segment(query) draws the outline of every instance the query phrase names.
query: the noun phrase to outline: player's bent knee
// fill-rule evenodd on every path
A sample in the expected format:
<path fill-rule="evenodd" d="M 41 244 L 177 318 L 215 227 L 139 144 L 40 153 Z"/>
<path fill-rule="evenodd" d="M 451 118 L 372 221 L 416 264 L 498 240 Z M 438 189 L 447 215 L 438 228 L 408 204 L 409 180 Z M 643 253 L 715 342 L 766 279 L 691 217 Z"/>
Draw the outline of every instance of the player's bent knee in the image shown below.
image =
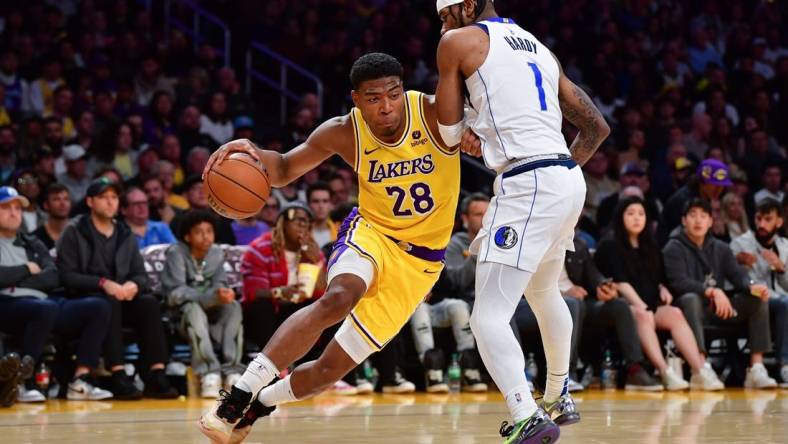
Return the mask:
<path fill-rule="evenodd" d="M 349 314 L 356 302 L 358 298 L 350 292 L 345 290 L 329 291 L 322 297 L 315 302 L 316 309 L 322 319 L 333 321 L 333 323 L 339 322 Z"/>

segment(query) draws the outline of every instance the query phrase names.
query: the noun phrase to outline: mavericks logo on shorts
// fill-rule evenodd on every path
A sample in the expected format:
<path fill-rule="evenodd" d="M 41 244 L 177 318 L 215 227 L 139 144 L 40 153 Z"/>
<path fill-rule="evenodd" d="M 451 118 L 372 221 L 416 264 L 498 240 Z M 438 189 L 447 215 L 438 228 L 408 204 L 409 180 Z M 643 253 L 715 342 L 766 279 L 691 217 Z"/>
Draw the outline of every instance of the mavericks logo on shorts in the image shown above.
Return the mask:
<path fill-rule="evenodd" d="M 496 245 L 500 248 L 505 249 L 509 249 L 513 247 L 517 244 L 518 238 L 516 231 L 512 228 L 508 226 L 503 226 L 498 229 L 495 234 L 494 239 Z"/>

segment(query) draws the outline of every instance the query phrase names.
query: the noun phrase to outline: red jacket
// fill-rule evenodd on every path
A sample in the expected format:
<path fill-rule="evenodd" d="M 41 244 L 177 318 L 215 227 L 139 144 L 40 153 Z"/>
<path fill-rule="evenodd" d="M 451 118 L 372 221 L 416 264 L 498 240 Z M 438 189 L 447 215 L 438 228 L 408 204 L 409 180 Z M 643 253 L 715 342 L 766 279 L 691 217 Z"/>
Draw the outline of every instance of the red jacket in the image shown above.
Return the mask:
<path fill-rule="evenodd" d="M 246 305 L 256 300 L 257 289 L 267 289 L 295 284 L 288 281 L 287 261 L 283 252 L 279 257 L 274 256 L 272 242 L 272 232 L 266 232 L 251 242 L 247 251 L 242 258 L 241 273 L 243 280 L 243 292 L 241 302 Z M 325 290 L 316 288 L 312 299 L 320 298 Z M 324 256 L 321 251 L 320 263 L 325 264 Z M 306 263 L 311 262 L 302 257 L 301 262 Z M 278 301 L 273 299 L 274 306 L 278 306 Z"/>

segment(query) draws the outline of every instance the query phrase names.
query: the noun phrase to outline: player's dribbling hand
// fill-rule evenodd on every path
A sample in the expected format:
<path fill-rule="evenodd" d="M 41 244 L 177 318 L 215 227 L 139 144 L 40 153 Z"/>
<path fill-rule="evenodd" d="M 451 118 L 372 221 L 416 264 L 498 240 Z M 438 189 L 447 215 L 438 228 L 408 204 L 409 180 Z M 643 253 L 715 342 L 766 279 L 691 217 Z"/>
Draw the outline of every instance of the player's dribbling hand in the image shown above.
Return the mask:
<path fill-rule="evenodd" d="M 223 145 L 215 152 L 211 155 L 203 171 L 202 175 L 203 181 L 207 173 L 215 164 L 217 165 L 223 162 L 230 154 L 239 152 L 244 153 L 254 158 L 257 162 L 261 162 L 260 158 L 255 145 L 248 139 L 235 139 Z"/>
<path fill-rule="evenodd" d="M 480 157 L 482 153 L 481 148 L 481 143 L 480 139 L 470 128 L 466 128 L 461 139 L 460 145 L 460 149 L 462 152 L 475 157 Z"/>

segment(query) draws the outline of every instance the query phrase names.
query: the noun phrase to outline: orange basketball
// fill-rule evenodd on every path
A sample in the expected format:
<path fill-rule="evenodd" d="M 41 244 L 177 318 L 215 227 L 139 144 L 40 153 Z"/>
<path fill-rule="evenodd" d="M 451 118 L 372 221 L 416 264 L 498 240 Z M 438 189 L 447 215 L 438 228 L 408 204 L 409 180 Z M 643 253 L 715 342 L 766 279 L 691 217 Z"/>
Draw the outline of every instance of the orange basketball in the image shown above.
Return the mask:
<path fill-rule="evenodd" d="M 267 174 L 260 163 L 250 156 L 244 153 L 233 153 L 224 160 L 221 164 L 213 165 L 206 175 L 204 182 L 208 196 L 208 201 L 213 210 L 225 217 L 233 219 L 242 219 L 254 216 L 261 210 L 270 194 L 271 190 L 270 182 Z"/>

